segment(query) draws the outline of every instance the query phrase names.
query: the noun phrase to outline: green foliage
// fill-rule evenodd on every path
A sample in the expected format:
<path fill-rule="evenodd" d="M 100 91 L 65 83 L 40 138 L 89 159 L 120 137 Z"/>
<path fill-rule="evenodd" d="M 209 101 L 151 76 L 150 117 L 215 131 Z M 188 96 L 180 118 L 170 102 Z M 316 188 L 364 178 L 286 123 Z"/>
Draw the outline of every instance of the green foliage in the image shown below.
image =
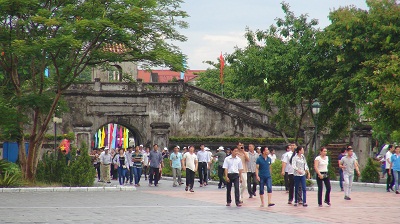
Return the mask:
<path fill-rule="evenodd" d="M 230 143 L 237 144 L 238 142 L 247 143 L 253 143 L 259 145 L 278 144 L 282 144 L 286 143 L 284 138 L 261 138 L 239 137 L 171 137 L 170 136 L 169 141 L 173 142 L 182 143 L 192 144 L 211 143 Z M 300 145 L 304 141 L 300 137 L 298 140 Z M 294 139 L 292 138 L 288 138 L 289 141 L 294 141 Z"/>
<path fill-rule="evenodd" d="M 277 159 L 271 166 L 272 166 L 272 171 L 271 175 L 272 179 L 272 185 L 275 186 L 283 186 L 285 185 L 284 180 L 284 176 L 281 175 L 282 168 L 282 164 L 281 160 Z"/>
<path fill-rule="evenodd" d="M 361 182 L 375 183 L 379 183 L 380 178 L 377 166 L 376 166 L 371 158 L 369 158 L 367 163 L 364 168 L 361 172 Z"/>
<path fill-rule="evenodd" d="M 315 176 L 314 161 L 316 157 L 314 154 L 314 153 L 313 149 L 308 149 L 307 152 L 307 154 L 306 158 L 307 164 L 309 168 L 310 175 L 313 179 Z"/>
<path fill-rule="evenodd" d="M 0 160 L 0 187 L 13 187 L 20 186 L 22 182 L 22 173 L 19 166 L 17 164 L 9 162 L 4 160 Z"/>
<path fill-rule="evenodd" d="M 95 170 L 92 164 L 91 159 L 88 153 L 87 147 L 83 145 L 80 150 L 81 150 L 80 156 L 76 156 L 76 149 L 71 149 L 70 155 L 66 156 L 59 152 L 56 156 L 55 153 L 47 154 L 44 155 L 42 160 L 39 162 L 37 172 L 36 180 L 49 184 L 60 183 L 64 186 L 92 186 L 94 182 Z M 68 160 L 70 161 L 68 166 Z"/>

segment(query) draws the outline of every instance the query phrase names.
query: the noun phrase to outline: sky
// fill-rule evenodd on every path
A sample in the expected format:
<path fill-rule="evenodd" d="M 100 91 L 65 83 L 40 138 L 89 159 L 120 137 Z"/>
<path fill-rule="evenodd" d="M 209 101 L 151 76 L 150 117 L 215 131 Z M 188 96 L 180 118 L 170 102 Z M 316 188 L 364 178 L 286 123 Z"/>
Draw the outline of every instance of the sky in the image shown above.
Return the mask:
<path fill-rule="evenodd" d="M 246 46 L 246 42 L 244 35 L 247 26 L 251 30 L 266 30 L 270 25 L 275 24 L 275 18 L 283 18 L 284 14 L 281 8 L 281 0 L 187 0 L 181 6 L 183 10 L 187 12 L 190 17 L 185 19 L 189 24 L 189 28 L 179 31 L 189 39 L 185 42 L 177 44 L 188 58 L 187 64 L 190 69 L 206 69 L 210 66 L 203 61 L 217 61 L 220 54 L 228 54 L 233 53 L 235 46 L 242 48 Z M 359 8 L 368 9 L 365 0 L 286 0 L 295 15 L 308 14 L 310 19 L 314 18 L 319 20 L 319 28 L 324 28 L 330 24 L 328 17 L 330 11 L 337 9 L 341 6 L 346 6 L 353 5 Z"/>

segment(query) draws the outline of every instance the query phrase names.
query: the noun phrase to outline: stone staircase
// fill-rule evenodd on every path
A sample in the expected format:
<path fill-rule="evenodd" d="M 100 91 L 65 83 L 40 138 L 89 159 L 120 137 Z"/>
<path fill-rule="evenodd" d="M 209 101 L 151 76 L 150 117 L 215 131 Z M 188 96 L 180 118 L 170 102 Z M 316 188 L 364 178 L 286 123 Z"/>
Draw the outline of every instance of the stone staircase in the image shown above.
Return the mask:
<path fill-rule="evenodd" d="M 277 130 L 274 126 L 268 123 L 268 118 L 267 114 L 253 109 L 231 100 L 227 99 L 215 94 L 197 87 L 191 85 L 185 84 L 184 89 L 184 95 L 192 101 L 207 107 L 212 108 L 229 116 L 244 120 L 249 123 L 257 127 L 265 130 L 277 136 L 282 136 L 281 132 Z"/>

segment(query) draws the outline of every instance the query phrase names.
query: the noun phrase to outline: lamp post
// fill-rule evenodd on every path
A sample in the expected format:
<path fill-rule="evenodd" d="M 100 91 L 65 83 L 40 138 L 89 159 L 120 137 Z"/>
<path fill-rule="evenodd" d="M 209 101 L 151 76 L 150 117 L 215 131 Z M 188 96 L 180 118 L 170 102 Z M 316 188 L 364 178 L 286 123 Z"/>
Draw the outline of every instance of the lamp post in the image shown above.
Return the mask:
<path fill-rule="evenodd" d="M 315 126 L 314 141 L 314 155 L 316 155 L 317 151 L 317 145 L 316 147 L 317 141 L 318 124 L 318 115 L 320 111 L 321 106 L 318 100 L 319 99 L 315 99 L 311 106 L 312 110 L 312 112 L 315 116 L 314 122 Z"/>

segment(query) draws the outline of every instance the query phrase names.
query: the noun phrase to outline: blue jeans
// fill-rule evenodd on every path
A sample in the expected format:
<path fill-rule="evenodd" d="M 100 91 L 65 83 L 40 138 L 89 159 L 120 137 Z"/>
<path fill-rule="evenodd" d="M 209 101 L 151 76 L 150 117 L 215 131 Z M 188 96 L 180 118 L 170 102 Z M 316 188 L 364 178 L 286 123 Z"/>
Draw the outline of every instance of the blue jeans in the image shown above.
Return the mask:
<path fill-rule="evenodd" d="M 261 177 L 260 175 L 260 186 L 259 193 L 260 195 L 264 195 L 264 187 L 267 186 L 267 193 L 272 193 L 272 180 L 271 176 L 269 177 Z"/>
<path fill-rule="evenodd" d="M 393 171 L 394 180 L 395 190 L 398 191 L 399 189 L 400 175 L 400 171 L 394 170 Z"/>
<path fill-rule="evenodd" d="M 341 169 L 339 169 L 339 177 L 340 175 L 339 180 L 340 188 L 343 189 L 343 180 L 344 182 L 343 170 Z"/>
<path fill-rule="evenodd" d="M 119 166 L 118 168 L 118 172 L 119 184 L 122 185 L 123 185 L 125 181 L 125 177 L 126 175 L 127 169 L 122 167 L 123 166 Z"/>
<path fill-rule="evenodd" d="M 134 176 L 135 184 L 139 184 L 140 178 L 142 174 L 142 168 L 133 167 L 133 172 Z"/>
<path fill-rule="evenodd" d="M 299 185 L 301 184 L 302 189 L 303 193 L 303 205 L 306 204 L 306 179 L 305 175 L 301 176 L 294 176 L 295 190 L 295 192 L 298 192 L 299 190 Z M 295 194 L 295 203 L 298 203 L 298 194 Z"/>

